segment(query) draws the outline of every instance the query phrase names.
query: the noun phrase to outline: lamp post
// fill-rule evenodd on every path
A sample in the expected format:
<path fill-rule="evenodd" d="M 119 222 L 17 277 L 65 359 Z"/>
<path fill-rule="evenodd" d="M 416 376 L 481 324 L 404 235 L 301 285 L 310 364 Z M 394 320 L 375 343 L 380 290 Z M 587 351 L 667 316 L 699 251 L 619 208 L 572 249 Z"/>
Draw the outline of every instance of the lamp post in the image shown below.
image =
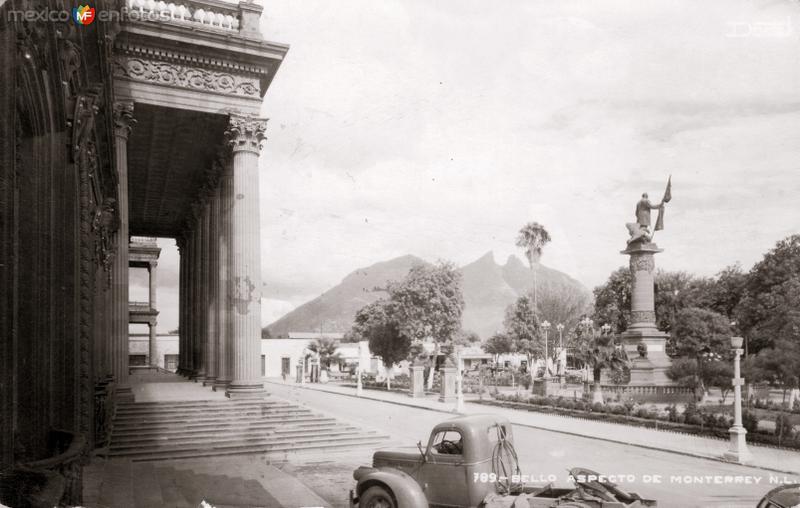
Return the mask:
<path fill-rule="evenodd" d="M 611 327 L 608 323 L 601 325 L 601 330 L 603 334 L 604 335 L 608 335 L 611 329 Z"/>
<path fill-rule="evenodd" d="M 580 322 L 581 326 L 586 330 L 587 336 L 589 332 L 589 331 L 593 329 L 593 321 L 587 316 L 585 316 Z"/>
<path fill-rule="evenodd" d="M 545 349 L 544 353 L 545 365 L 545 373 L 544 377 L 549 379 L 549 369 L 548 362 L 549 358 L 548 351 L 548 332 L 551 326 L 551 324 L 546 320 L 540 324 L 545 333 Z"/>
<path fill-rule="evenodd" d="M 562 333 L 565 327 L 562 323 L 560 323 L 556 325 L 556 329 L 558 330 L 559 334 L 559 348 L 563 349 L 563 338 Z"/>
<path fill-rule="evenodd" d="M 562 322 L 556 325 L 559 335 L 559 346 L 558 357 L 559 361 L 558 376 L 559 382 L 560 384 L 564 382 L 564 378 L 562 374 L 566 367 L 566 357 L 563 351 L 563 331 L 565 327 Z M 562 354 L 565 361 L 563 366 L 561 363 Z"/>
<path fill-rule="evenodd" d="M 743 342 L 743 337 L 731 337 L 731 345 L 734 351 L 734 377 L 732 381 L 734 389 L 734 425 L 729 429 L 730 437 L 730 449 L 724 453 L 725 460 L 742 464 L 746 464 L 752 460 L 752 455 L 747 447 L 746 440 L 746 430 L 742 424 L 742 412 L 741 387 L 744 383 L 744 379 L 740 376 L 740 357 L 744 351 L 741 349 Z"/>

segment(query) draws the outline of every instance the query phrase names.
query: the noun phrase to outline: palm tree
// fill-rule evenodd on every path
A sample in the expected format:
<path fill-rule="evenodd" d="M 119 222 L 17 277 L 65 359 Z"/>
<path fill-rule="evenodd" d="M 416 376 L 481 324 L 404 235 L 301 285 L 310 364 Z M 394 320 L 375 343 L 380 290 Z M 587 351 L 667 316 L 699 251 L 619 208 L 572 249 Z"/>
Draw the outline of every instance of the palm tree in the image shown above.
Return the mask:
<path fill-rule="evenodd" d="M 593 389 L 593 402 L 603 402 L 603 397 L 601 389 L 601 375 L 603 370 L 617 371 L 621 371 L 630 365 L 625 350 L 616 344 L 611 334 L 602 334 L 604 335 L 590 337 L 579 346 L 576 355 L 577 359 L 592 370 L 594 386 Z"/>
<path fill-rule="evenodd" d="M 534 265 L 538 263 L 541 258 L 543 247 L 552 240 L 549 233 L 545 227 L 537 222 L 529 222 L 520 229 L 516 242 L 517 246 L 525 249 L 525 254 L 534 277 L 533 296 L 534 309 L 538 310 L 536 271 L 534 269 Z"/>
<path fill-rule="evenodd" d="M 328 373 L 330 370 L 330 365 L 332 361 L 337 361 L 341 358 L 340 354 L 336 352 L 338 345 L 337 341 L 334 339 L 321 338 L 315 340 L 309 345 L 307 349 L 315 353 L 319 356 L 320 364 L 320 368 L 324 368 Z"/>

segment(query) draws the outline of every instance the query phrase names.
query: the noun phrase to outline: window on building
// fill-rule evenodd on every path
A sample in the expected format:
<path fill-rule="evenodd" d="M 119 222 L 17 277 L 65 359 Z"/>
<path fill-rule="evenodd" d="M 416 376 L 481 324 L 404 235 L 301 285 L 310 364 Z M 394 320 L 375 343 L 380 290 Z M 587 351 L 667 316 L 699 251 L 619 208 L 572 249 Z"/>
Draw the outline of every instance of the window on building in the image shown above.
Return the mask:
<path fill-rule="evenodd" d="M 129 366 L 147 366 L 147 355 L 140 355 L 129 355 Z"/>
<path fill-rule="evenodd" d="M 171 371 L 177 371 L 179 355 L 171 354 L 164 354 L 164 368 Z"/>
<path fill-rule="evenodd" d="M 261 376 L 264 377 L 266 376 L 266 355 L 261 355 Z"/>

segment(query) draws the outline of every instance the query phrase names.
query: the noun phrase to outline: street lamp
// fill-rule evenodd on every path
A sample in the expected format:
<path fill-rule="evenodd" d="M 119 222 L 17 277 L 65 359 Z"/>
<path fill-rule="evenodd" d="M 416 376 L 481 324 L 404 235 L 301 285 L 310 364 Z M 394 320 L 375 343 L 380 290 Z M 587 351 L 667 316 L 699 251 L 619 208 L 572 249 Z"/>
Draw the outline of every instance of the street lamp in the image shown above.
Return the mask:
<path fill-rule="evenodd" d="M 580 323 L 587 333 L 588 335 L 589 330 L 593 328 L 593 321 L 587 316 L 585 316 L 580 322 Z"/>
<path fill-rule="evenodd" d="M 565 327 L 564 327 L 563 323 L 560 323 L 555 326 L 559 333 L 559 354 L 558 352 L 559 358 L 558 377 L 560 383 L 564 381 L 562 374 L 566 366 L 561 364 L 561 359 L 563 354 L 563 335 L 562 333 Z M 563 357 L 566 358 L 566 356 Z"/>
<path fill-rule="evenodd" d="M 551 326 L 551 324 L 546 320 L 540 324 L 545 333 L 545 350 L 544 354 L 545 362 L 545 378 L 549 377 L 548 358 L 549 360 L 548 351 L 548 332 Z"/>
<path fill-rule="evenodd" d="M 746 440 L 746 430 L 742 424 L 741 386 L 745 383 L 740 374 L 740 357 L 743 352 L 742 347 L 743 341 L 743 337 L 731 337 L 731 345 L 734 351 L 734 376 L 732 383 L 734 390 L 734 425 L 729 429 L 730 437 L 730 449 L 724 453 L 725 460 L 742 464 L 749 463 L 752 459 L 752 455 L 747 447 Z"/>
<path fill-rule="evenodd" d="M 604 335 L 608 335 L 608 334 L 611 330 L 611 325 L 608 324 L 608 323 L 601 325 L 601 330 L 603 334 Z"/>

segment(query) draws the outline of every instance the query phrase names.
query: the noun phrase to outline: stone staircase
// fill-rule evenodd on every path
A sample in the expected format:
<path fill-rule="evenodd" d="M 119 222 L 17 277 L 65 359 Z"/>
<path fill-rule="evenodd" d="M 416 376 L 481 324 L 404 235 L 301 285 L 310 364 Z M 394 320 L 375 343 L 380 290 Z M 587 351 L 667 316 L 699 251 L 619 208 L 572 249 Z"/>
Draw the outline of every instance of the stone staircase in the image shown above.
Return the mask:
<path fill-rule="evenodd" d="M 309 409 L 276 399 L 171 401 L 155 402 L 131 402 L 118 404 L 114 418 L 108 458 L 123 457 L 134 461 L 157 460 L 240 454 L 284 455 L 291 453 L 306 451 L 337 450 L 373 445 L 383 442 L 387 437 L 372 431 L 367 431 L 314 412 Z"/>

